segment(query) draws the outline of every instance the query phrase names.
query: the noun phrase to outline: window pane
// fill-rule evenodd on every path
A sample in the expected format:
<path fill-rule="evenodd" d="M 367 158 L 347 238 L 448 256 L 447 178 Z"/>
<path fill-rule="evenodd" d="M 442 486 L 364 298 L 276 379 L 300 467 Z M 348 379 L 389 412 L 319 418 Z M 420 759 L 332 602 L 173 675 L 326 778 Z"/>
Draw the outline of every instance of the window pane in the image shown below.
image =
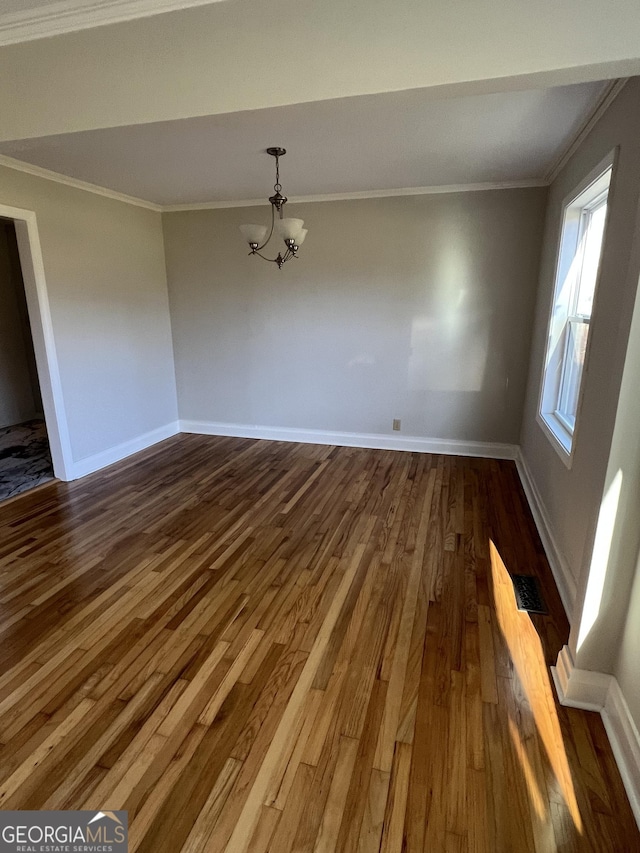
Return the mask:
<path fill-rule="evenodd" d="M 587 317 L 591 317 L 593 299 L 602 245 L 607 206 L 606 201 L 586 214 L 588 218 L 583 239 L 583 260 L 577 296 L 576 314 Z"/>
<path fill-rule="evenodd" d="M 540 421 L 566 464 L 570 464 L 584 364 L 607 215 L 607 200 L 612 174 L 611 154 L 599 175 L 595 170 L 583 180 L 580 190 L 563 205 L 561 234 L 556 269 L 553 300 L 550 315 L 538 414 Z"/>
<path fill-rule="evenodd" d="M 566 344 L 558 406 L 558 413 L 566 423 L 571 432 L 574 428 L 577 409 L 578 397 L 584 361 L 589 328 L 589 324 L 579 320 L 570 319 L 567 325 L 566 334 Z"/>

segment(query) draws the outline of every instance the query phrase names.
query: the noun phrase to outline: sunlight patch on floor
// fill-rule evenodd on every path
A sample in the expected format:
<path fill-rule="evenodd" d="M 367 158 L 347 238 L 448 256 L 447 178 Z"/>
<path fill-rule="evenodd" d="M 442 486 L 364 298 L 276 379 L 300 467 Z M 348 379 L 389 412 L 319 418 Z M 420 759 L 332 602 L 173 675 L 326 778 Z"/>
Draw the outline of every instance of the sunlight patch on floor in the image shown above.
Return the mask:
<path fill-rule="evenodd" d="M 496 613 L 500 630 L 507 646 L 516 673 L 532 714 L 535 730 L 543 745 L 548 759 L 576 829 L 582 833 L 583 826 L 556 709 L 549 676 L 540 639 L 528 614 L 517 610 L 512 582 L 494 542 L 490 540 L 490 562 Z M 511 735 L 519 736 L 523 747 L 515 751 L 521 758 L 522 768 L 537 811 L 535 791 L 539 792 L 545 783 L 544 778 L 535 780 L 534 769 L 522 762 L 522 753 L 526 752 L 525 734 L 522 729 L 526 724 L 527 708 L 523 706 L 520 726 L 510 720 Z"/>

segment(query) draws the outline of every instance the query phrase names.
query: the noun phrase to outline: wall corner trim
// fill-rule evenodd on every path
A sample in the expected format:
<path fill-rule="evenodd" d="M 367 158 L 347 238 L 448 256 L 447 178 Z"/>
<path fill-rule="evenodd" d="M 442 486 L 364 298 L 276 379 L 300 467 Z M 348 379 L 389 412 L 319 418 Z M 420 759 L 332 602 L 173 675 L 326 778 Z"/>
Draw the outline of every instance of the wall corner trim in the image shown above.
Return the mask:
<path fill-rule="evenodd" d="M 573 656 L 569 648 L 566 644 L 560 651 L 555 667 L 550 667 L 560 703 L 565 706 L 600 712 L 604 709 L 613 676 L 601 673 L 575 668 Z"/>
<path fill-rule="evenodd" d="M 387 450 L 481 457 L 514 460 L 518 450 L 516 445 L 497 443 L 454 440 L 413 436 L 394 436 L 382 434 L 370 434 L 280 427 L 186 420 L 180 420 L 180 432 L 189 433 L 294 442 Z"/>
<path fill-rule="evenodd" d="M 552 529 L 548 513 L 541 496 L 519 447 L 515 461 L 522 486 L 533 516 L 546 555 L 559 591 L 565 611 L 570 623 L 577 592 L 575 580 L 567 562 L 561 552 Z"/>
<path fill-rule="evenodd" d="M 617 679 L 612 675 L 579 669 L 575 667 L 570 649 L 565 645 L 558 656 L 556 666 L 551 669 L 559 700 L 562 705 L 600 713 L 636 821 L 640 829 L 640 735 L 634 721 Z"/>
<path fill-rule="evenodd" d="M 122 460 L 157 443 L 175 435 L 179 432 L 178 422 L 174 421 L 106 450 L 74 462 L 70 479 L 75 480 L 97 471 Z"/>

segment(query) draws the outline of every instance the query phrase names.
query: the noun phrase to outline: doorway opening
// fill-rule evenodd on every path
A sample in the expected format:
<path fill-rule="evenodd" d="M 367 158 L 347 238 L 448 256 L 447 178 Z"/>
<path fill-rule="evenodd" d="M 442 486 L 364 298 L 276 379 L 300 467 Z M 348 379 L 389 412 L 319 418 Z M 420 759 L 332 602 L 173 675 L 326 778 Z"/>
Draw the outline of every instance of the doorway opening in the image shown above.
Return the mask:
<path fill-rule="evenodd" d="M 0 205 L 0 502 L 56 478 L 64 480 L 73 479 L 73 464 L 63 401 L 49 305 L 35 212 Z"/>
<path fill-rule="evenodd" d="M 27 304 L 14 222 L 7 218 L 0 218 L 0 502 L 53 479 L 53 466 L 50 452 Z"/>

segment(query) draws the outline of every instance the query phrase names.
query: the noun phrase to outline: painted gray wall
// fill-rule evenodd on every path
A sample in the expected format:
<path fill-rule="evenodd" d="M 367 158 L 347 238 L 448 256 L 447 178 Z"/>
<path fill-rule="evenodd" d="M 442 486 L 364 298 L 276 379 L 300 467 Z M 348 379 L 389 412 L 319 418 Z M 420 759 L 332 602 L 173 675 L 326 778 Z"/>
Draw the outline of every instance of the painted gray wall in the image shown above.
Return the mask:
<path fill-rule="evenodd" d="M 639 291 L 634 311 L 605 485 L 605 492 L 617 476 L 621 478 L 620 492 L 608 563 L 609 580 L 595 627 L 596 639 L 609 628 L 610 635 L 618 638 L 618 650 L 613 669 L 637 726 L 640 731 L 640 565 L 638 561 L 640 548 L 640 295 Z M 640 276 L 640 207 L 637 224 L 634 262 L 630 273 L 637 281 Z M 605 628 L 598 630 L 603 623 Z"/>
<path fill-rule="evenodd" d="M 13 223 L 0 219 L 0 427 L 18 424 L 33 418 L 42 413 L 42 407 L 35 368 L 35 360 L 30 333 L 26 303 L 17 252 L 17 245 Z"/>
<path fill-rule="evenodd" d="M 582 612 L 584 593 L 591 566 L 591 553 L 601 502 L 611 481 L 607 467 L 614 462 L 612 441 L 638 280 L 637 215 L 640 190 L 640 78 L 630 81 L 567 164 L 550 189 L 539 290 L 521 442 L 523 455 L 546 508 L 553 533 L 578 589 L 573 609 L 570 645 L 575 653 Z M 611 188 L 609 220 L 601 264 L 601 273 L 592 322 L 590 355 L 584 378 L 584 390 L 572 469 L 566 468 L 536 421 L 536 415 L 548 319 L 554 284 L 554 269 L 563 199 L 615 146 L 619 146 L 619 157 Z M 614 538 L 608 575 L 597 621 L 575 657 L 579 667 L 612 673 L 629 593 L 632 571 L 615 562 L 616 542 Z M 621 431 L 617 459 L 634 452 Z M 623 519 L 626 495 L 631 483 L 625 479 L 620 499 L 619 520 Z"/>
<path fill-rule="evenodd" d="M 640 652 L 640 560 L 636 563 L 635 577 L 629 601 L 628 615 L 625 621 L 621 641 L 614 671 L 636 726 L 640 731 L 640 679 L 638 675 L 638 663 Z"/>
<path fill-rule="evenodd" d="M 163 214 L 180 417 L 187 420 L 362 433 L 392 434 L 392 418 L 402 419 L 402 435 L 493 442 L 518 442 L 546 189 L 539 188 L 290 205 L 289 215 L 303 218 L 310 229 L 299 260 L 293 260 L 281 270 L 249 256 L 237 227 L 243 222 L 266 221 L 268 206 Z"/>
<path fill-rule="evenodd" d="M 173 360 L 160 214 L 155 212 L 0 166 L 0 203 L 36 212 L 64 399 L 74 460 L 78 461 L 138 437 L 176 420 L 177 414 Z"/>

